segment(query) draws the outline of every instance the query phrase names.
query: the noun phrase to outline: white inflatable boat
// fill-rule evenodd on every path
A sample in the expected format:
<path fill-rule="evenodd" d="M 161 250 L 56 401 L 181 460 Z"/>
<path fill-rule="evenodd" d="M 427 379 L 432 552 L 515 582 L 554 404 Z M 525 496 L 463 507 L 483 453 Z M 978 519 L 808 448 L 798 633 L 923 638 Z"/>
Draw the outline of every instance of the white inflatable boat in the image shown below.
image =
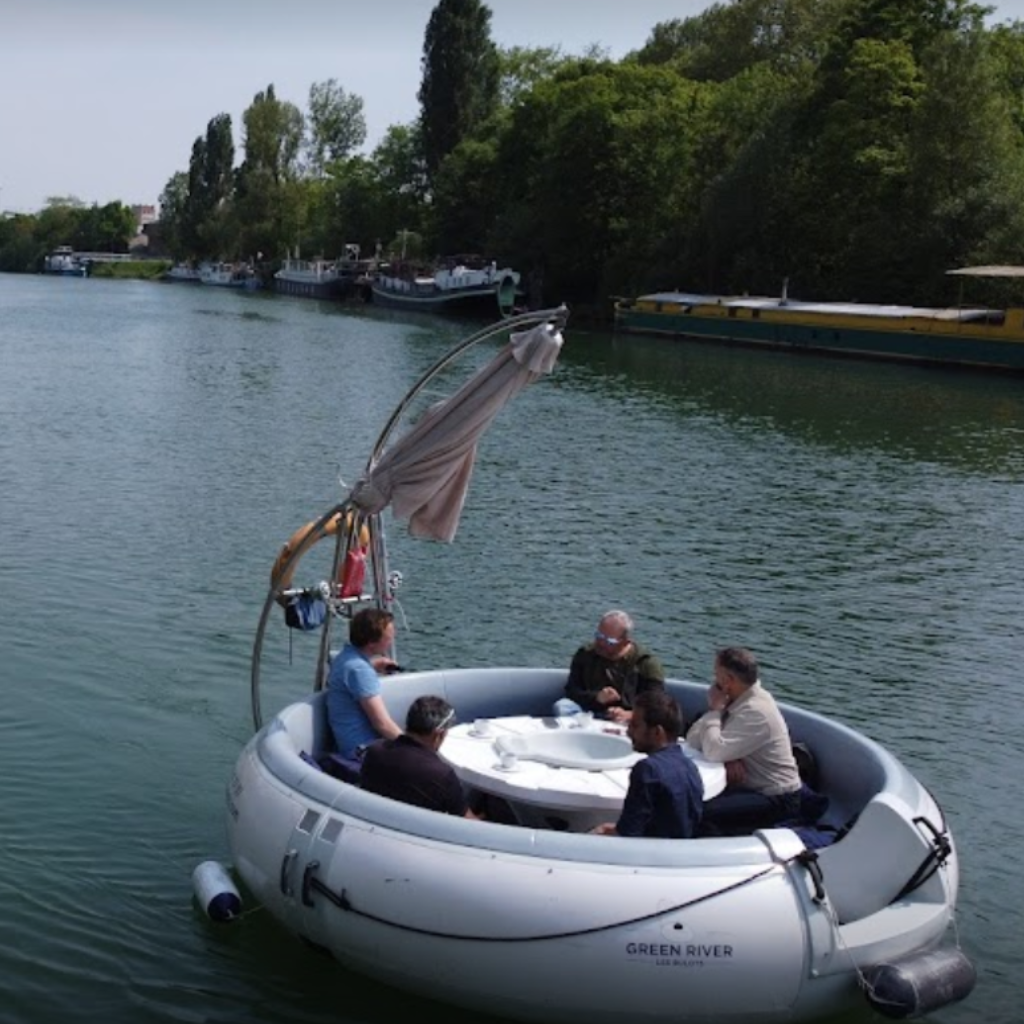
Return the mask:
<path fill-rule="evenodd" d="M 840 1011 L 865 990 L 874 1007 L 893 1016 L 911 1016 L 967 995 L 975 977 L 970 963 L 946 942 L 958 889 L 958 858 L 946 821 L 935 799 L 894 756 L 861 734 L 807 710 L 783 705 L 793 738 L 813 751 L 829 807 L 820 827 L 835 842 L 809 850 L 801 832 L 782 827 L 741 837 L 675 841 L 600 837 L 562 828 L 526 824 L 510 825 L 455 818 L 377 797 L 320 770 L 316 758 L 330 747 L 322 689 L 331 650 L 344 640 L 345 617 L 364 603 L 389 607 L 399 579 L 389 568 L 379 515 L 388 505 L 426 536 L 454 533 L 453 521 L 419 515 L 402 483 L 412 455 L 401 440 L 387 448 L 404 402 L 372 454 L 365 478 L 344 501 L 294 536 L 279 559 L 257 634 L 253 665 L 253 711 L 257 732 L 242 752 L 227 790 L 227 822 L 233 866 L 248 892 L 291 932 L 354 969 L 402 989 L 496 1016 L 558 1024 L 798 1021 Z M 451 668 L 390 677 L 383 689 L 393 719 L 402 722 L 408 705 L 421 693 L 443 696 L 463 721 L 514 716 L 543 718 L 563 691 L 564 669 Z M 292 625 L 322 629 L 313 693 L 263 723 L 260 702 L 261 653 L 266 631 L 283 604 Z M 503 330 L 538 323 L 513 339 L 499 360 L 532 348 L 530 379 L 537 374 L 537 342 L 559 346 L 565 311 L 548 311 L 504 323 Z M 450 452 L 455 409 L 492 369 L 488 366 L 405 435 L 421 447 L 432 429 L 442 429 Z M 330 535 L 333 554 L 328 581 L 302 589 L 291 586 L 297 563 L 313 544 Z M 705 708 L 705 685 L 676 680 L 668 684 L 691 719 Z M 495 333 L 495 327 L 462 344 L 458 352 Z M 479 407 L 468 418 L 481 430 Z M 557 811 L 540 793 L 535 802 Z"/>

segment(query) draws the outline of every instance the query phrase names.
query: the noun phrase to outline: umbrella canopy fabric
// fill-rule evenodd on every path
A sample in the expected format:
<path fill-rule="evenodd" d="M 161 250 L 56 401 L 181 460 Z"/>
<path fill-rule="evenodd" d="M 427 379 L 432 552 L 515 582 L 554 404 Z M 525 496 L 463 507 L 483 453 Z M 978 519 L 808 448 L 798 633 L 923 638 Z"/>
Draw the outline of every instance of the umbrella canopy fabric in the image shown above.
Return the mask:
<path fill-rule="evenodd" d="M 390 447 L 356 484 L 349 496 L 355 505 L 368 514 L 379 513 L 390 504 L 396 517 L 408 521 L 411 536 L 450 542 L 455 536 L 472 473 L 478 441 L 500 410 L 524 388 L 554 367 L 564 341 L 560 333 L 552 324 L 541 324 L 527 331 L 512 334 L 504 349 L 449 397 L 431 407 L 412 428 Z"/>

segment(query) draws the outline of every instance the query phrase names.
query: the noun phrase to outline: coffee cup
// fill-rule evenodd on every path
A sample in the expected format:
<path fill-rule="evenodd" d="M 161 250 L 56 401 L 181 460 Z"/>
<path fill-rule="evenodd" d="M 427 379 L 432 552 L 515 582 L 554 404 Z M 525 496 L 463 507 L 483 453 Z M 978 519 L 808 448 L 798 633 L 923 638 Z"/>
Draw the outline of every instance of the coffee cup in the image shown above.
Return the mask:
<path fill-rule="evenodd" d="M 491 722 L 487 719 L 479 718 L 474 721 L 473 731 L 475 735 L 483 737 L 491 735 L 492 729 Z"/>
<path fill-rule="evenodd" d="M 588 728 L 592 725 L 594 718 L 593 712 L 587 711 L 580 711 L 575 717 L 577 726 L 580 728 Z"/>
<path fill-rule="evenodd" d="M 500 761 L 501 767 L 505 770 L 512 770 L 516 768 L 518 763 L 518 759 L 516 753 L 510 750 L 504 750 L 500 752 Z"/>

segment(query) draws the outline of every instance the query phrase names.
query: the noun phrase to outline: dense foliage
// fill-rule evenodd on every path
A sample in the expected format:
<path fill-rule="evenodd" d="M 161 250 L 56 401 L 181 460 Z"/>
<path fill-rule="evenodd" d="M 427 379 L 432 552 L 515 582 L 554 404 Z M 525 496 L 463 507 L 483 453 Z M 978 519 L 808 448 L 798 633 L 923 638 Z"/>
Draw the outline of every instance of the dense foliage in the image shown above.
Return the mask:
<path fill-rule="evenodd" d="M 277 261 L 288 255 L 339 255 L 347 242 L 390 256 L 480 251 L 520 269 L 531 282 L 533 300 L 607 306 L 609 296 L 671 286 L 696 290 L 777 292 L 788 277 L 790 293 L 806 298 L 943 303 L 956 299 L 944 270 L 974 263 L 1024 263 L 1024 24 L 985 25 L 986 9 L 965 0 L 735 0 L 711 5 L 699 15 L 653 26 L 644 48 L 616 62 L 597 52 L 568 57 L 555 48 L 501 50 L 490 39 L 490 10 L 479 0 L 438 0 L 425 33 L 419 116 L 413 124 L 392 126 L 370 155 L 356 153 L 366 137 L 361 99 L 331 80 L 311 87 L 306 111 L 276 97 L 273 85 L 257 95 L 242 117 L 243 138 L 236 167 L 229 115 L 216 115 L 194 144 L 187 170 L 172 174 L 161 198 L 163 239 L 176 259 L 230 258 Z M 76 244 L 68 209 L 0 221 L 0 268 L 27 269 L 49 245 Z"/>
<path fill-rule="evenodd" d="M 87 207 L 74 197 L 52 197 L 43 211 L 36 215 L 17 215 L 0 219 L 0 271 L 19 272 L 39 272 L 46 254 L 61 245 L 69 245 L 78 251 L 127 253 L 128 241 L 135 233 L 137 225 L 131 209 L 118 202 Z"/>
<path fill-rule="evenodd" d="M 439 0 L 429 20 L 426 31 L 422 64 L 422 82 L 418 97 L 421 105 L 421 132 L 424 160 L 428 176 L 432 179 L 458 144 L 481 126 L 496 108 L 499 85 L 499 63 L 497 49 L 490 37 L 490 10 L 479 0 Z"/>

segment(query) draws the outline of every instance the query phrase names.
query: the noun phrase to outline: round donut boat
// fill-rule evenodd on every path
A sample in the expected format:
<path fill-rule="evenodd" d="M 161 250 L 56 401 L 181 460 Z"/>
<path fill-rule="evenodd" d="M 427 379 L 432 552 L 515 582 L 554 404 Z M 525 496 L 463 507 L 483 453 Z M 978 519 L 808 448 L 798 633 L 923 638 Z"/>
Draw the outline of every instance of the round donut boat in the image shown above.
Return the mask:
<path fill-rule="evenodd" d="M 842 840 L 812 853 L 790 829 L 763 830 L 747 837 L 674 841 L 604 837 L 458 819 L 381 798 L 327 775 L 303 758 L 328 745 L 322 693 L 285 708 L 252 739 L 239 758 L 228 792 L 228 826 L 233 863 L 248 889 L 287 929 L 351 967 L 392 985 L 469 1008 L 518 1019 L 549 1022 L 787 1021 L 817 1018 L 856 999 L 865 969 L 930 951 L 941 942 L 953 915 L 958 878 L 957 856 L 941 811 L 928 792 L 895 757 L 861 734 L 812 712 L 782 705 L 793 737 L 815 751 L 833 824 L 854 823 Z M 563 670 L 483 668 L 416 673 L 390 678 L 384 688 L 391 715 L 401 722 L 407 705 L 421 693 L 441 694 L 468 718 L 548 713 L 567 676 Z M 704 706 L 705 686 L 675 681 L 669 684 L 689 716 Z"/>
<path fill-rule="evenodd" d="M 227 790 L 227 826 L 232 863 L 245 888 L 289 931 L 355 970 L 420 995 L 507 1018 L 556 1024 L 678 1024 L 801 1021 L 843 1010 L 863 990 L 874 1007 L 892 1016 L 912 1016 L 964 997 L 974 984 L 974 967 L 944 941 L 955 910 L 959 874 L 957 853 L 942 811 L 927 789 L 887 750 L 847 726 L 804 709 L 781 704 L 793 739 L 813 752 L 829 810 L 818 824 L 838 838 L 813 850 L 806 834 L 780 827 L 740 837 L 666 840 L 624 838 L 457 818 L 381 798 L 320 770 L 330 744 L 323 691 L 332 648 L 331 632 L 360 606 L 391 607 L 402 578 L 389 567 L 381 514 L 389 505 L 415 535 L 451 541 L 463 493 L 423 492 L 424 466 L 438 467 L 445 483 L 468 483 L 476 439 L 504 401 L 553 366 L 567 312 L 561 309 L 528 314 L 478 332 L 434 365 L 400 403 L 373 450 L 364 477 L 343 501 L 293 535 L 277 560 L 256 635 L 251 680 L 255 734 L 241 752 Z M 416 696 L 433 693 L 451 702 L 463 722 L 514 715 L 546 716 L 564 691 L 566 670 L 512 667 L 443 669 L 390 676 L 382 691 L 391 715 L 399 723 Z M 271 618 L 283 605 L 292 628 L 322 629 L 312 693 L 264 723 L 260 703 L 261 652 Z M 501 330 L 532 325 L 447 400 L 436 404 L 394 445 L 387 444 L 414 397 L 459 355 Z M 302 589 L 291 586 L 299 559 L 326 537 L 333 552 L 327 578 Z M 672 679 L 668 685 L 690 720 L 706 708 L 706 685 Z M 362 566 L 357 590 L 346 567 L 353 553 L 365 562 L 365 594 Z M 217 886 L 207 870 L 203 905 L 217 902 Z M 295 601 L 307 603 L 302 615 L 287 615 Z"/>

